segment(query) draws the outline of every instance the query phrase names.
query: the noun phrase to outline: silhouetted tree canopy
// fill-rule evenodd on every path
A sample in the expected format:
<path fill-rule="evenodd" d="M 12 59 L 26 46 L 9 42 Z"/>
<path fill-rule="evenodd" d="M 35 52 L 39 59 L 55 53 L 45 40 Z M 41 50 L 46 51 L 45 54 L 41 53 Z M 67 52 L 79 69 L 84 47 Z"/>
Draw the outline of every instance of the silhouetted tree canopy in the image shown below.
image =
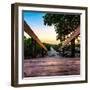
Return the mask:
<path fill-rule="evenodd" d="M 44 20 L 44 25 L 52 26 L 53 25 L 57 34 L 57 40 L 64 41 L 65 40 L 65 36 L 69 34 L 71 32 L 75 30 L 75 28 L 77 28 L 80 24 L 80 15 L 74 14 L 76 15 L 64 14 L 60 14 L 46 13 L 44 17 L 43 16 Z"/>

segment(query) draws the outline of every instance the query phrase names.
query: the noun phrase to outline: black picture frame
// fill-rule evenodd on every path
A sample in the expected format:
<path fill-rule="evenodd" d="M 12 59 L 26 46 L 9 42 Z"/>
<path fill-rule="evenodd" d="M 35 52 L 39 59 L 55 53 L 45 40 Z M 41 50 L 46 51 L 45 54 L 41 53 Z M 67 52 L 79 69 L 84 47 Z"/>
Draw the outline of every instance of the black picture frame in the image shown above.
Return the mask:
<path fill-rule="evenodd" d="M 87 69 L 88 65 L 87 67 L 88 63 L 87 56 L 88 55 L 87 50 L 87 46 L 88 40 L 87 36 L 88 38 L 87 33 L 88 33 L 87 30 L 87 25 L 88 25 L 87 21 L 88 15 L 87 17 L 88 12 L 88 8 L 87 7 L 77 6 L 79 7 L 75 6 L 71 6 L 55 5 L 50 5 L 38 4 L 34 4 L 30 3 L 32 4 L 24 3 L 15 3 L 11 5 L 11 85 L 15 87 L 30 86 L 35 86 L 48 85 L 52 85 L 63 84 L 67 84 L 82 83 L 87 83 L 88 81 L 88 67 Z M 18 34 L 19 36 L 19 31 L 18 29 L 19 25 L 18 21 L 19 9 L 17 8 L 22 7 L 33 7 L 31 6 L 35 7 L 46 8 L 51 8 L 60 9 L 58 8 L 65 9 L 76 10 L 80 10 L 85 11 L 85 47 L 86 45 L 85 49 L 85 53 L 84 51 L 85 55 L 85 78 L 84 80 L 68 81 L 57 82 L 53 81 L 53 82 L 37 83 L 33 83 L 23 84 L 24 83 L 20 84 L 18 82 L 19 78 L 18 74 L 19 70 L 18 61 L 19 61 L 18 56 L 19 58 L 18 54 L 18 50 L 19 46 L 18 45 L 19 41 L 19 37 Z"/>

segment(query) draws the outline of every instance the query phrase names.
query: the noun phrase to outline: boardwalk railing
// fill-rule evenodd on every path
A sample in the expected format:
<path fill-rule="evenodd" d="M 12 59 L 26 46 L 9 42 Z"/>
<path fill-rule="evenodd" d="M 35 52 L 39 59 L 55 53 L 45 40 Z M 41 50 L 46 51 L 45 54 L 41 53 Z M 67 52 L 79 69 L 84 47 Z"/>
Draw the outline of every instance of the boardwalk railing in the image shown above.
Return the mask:
<path fill-rule="evenodd" d="M 30 56 L 33 58 L 35 58 L 39 55 L 43 57 L 47 52 L 48 51 L 46 47 L 44 45 L 39 39 L 33 31 L 28 24 L 24 21 L 24 30 L 31 38 L 31 50 L 30 50 L 32 55 Z M 38 53 L 37 51 L 36 44 L 38 44 L 41 48 L 41 53 Z"/>
<path fill-rule="evenodd" d="M 60 47 L 63 48 L 70 42 L 80 34 L 80 26 L 79 26 L 74 30 L 76 31 L 72 32 L 71 36 L 64 41 L 62 46 Z"/>
<path fill-rule="evenodd" d="M 33 31 L 28 24 L 24 21 L 24 31 L 36 41 L 46 52 L 47 50 L 47 49 L 44 45 L 39 39 Z"/>

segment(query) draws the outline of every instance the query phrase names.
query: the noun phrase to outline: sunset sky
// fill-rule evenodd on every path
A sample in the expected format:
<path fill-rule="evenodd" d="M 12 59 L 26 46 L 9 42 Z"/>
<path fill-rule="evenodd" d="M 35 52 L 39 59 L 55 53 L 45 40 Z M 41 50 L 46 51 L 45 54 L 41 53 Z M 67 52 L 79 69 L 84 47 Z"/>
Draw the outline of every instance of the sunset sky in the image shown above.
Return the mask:
<path fill-rule="evenodd" d="M 45 14 L 46 13 L 36 12 L 28 11 L 24 11 L 23 13 L 24 19 L 27 23 L 32 29 L 34 32 L 38 37 L 41 41 L 42 42 L 53 44 L 57 44 L 60 42 L 56 40 L 56 36 L 57 36 L 53 26 L 45 26 L 44 24 L 43 17 Z M 24 35 L 28 38 L 29 37 L 24 31 Z"/>

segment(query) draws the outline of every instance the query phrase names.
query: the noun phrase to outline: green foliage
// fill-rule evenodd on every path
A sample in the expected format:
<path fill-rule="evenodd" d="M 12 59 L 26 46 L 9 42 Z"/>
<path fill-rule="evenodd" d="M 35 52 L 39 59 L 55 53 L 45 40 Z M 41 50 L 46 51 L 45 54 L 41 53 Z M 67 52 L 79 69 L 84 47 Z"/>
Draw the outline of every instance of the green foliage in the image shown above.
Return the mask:
<path fill-rule="evenodd" d="M 68 35 L 69 34 L 77 28 L 80 24 L 80 15 L 76 14 L 60 14 L 46 13 L 44 17 L 43 16 L 44 21 L 44 25 L 52 26 L 53 25 L 57 34 L 57 35 L 56 39 L 59 40 L 60 40 L 60 42 L 59 46 L 62 46 L 63 41 L 65 40 Z M 70 45 L 71 49 L 71 56 L 73 56 L 74 58 L 75 52 L 75 39 L 71 41 L 71 47 Z M 63 54 L 65 51 L 63 47 L 63 49 Z"/>
<path fill-rule="evenodd" d="M 24 56 L 25 60 L 27 58 L 32 58 L 32 47 L 31 38 L 26 38 L 24 35 Z M 37 54 L 41 53 L 41 48 L 37 43 L 36 46 L 36 53 L 39 53 Z"/>
<path fill-rule="evenodd" d="M 27 59 L 32 58 L 32 51 L 31 38 L 26 38 L 24 35 L 24 58 Z M 36 43 L 36 52 L 35 50 L 36 54 L 37 55 L 41 55 L 42 53 L 42 49 L 39 44 Z M 48 50 L 50 50 L 50 47 L 52 47 L 57 50 L 57 45 L 47 44 L 49 43 L 43 43 Z"/>
<path fill-rule="evenodd" d="M 64 41 L 65 40 L 65 36 L 69 34 L 71 32 L 75 30 L 75 28 L 78 28 L 76 27 L 80 25 L 80 15 L 75 14 L 77 15 L 63 14 L 56 14 L 49 13 L 45 14 L 46 15 L 42 18 L 44 18 L 44 24 L 47 25 L 52 26 L 53 25 L 57 34 L 57 41 L 59 38 L 60 41 Z"/>
<path fill-rule="evenodd" d="M 30 50 L 31 52 L 31 39 L 30 38 L 26 38 L 24 35 L 24 58 L 30 58 L 31 54 Z"/>
<path fill-rule="evenodd" d="M 43 43 L 46 47 L 48 50 L 49 52 L 51 46 L 53 48 L 56 50 L 57 50 L 57 45 L 53 44 Z"/>

